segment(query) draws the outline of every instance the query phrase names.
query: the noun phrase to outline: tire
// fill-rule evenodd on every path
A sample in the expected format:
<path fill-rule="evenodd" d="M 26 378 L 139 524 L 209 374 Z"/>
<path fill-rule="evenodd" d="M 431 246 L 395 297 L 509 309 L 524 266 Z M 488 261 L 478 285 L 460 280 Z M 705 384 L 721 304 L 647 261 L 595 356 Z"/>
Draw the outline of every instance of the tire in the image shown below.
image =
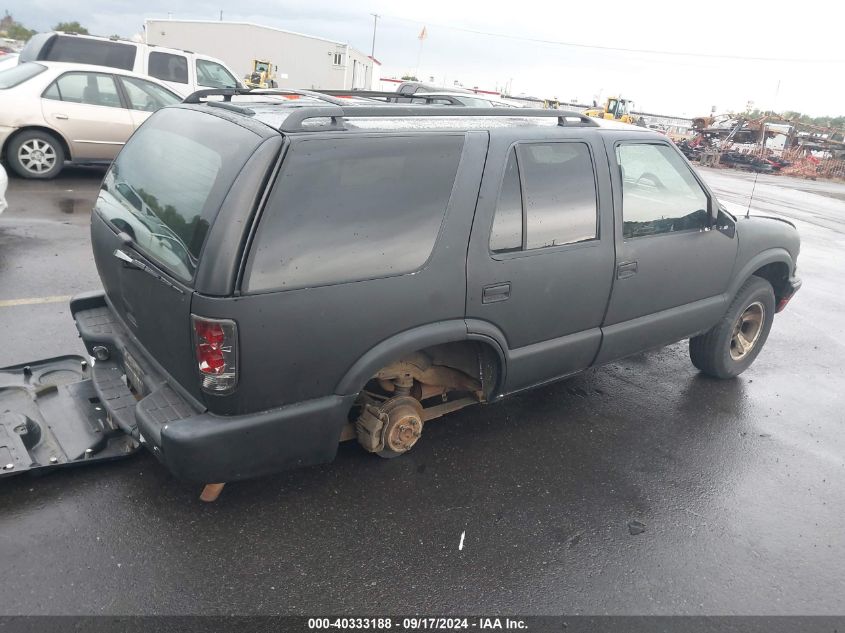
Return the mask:
<path fill-rule="evenodd" d="M 765 344 L 773 322 L 775 310 L 775 296 L 771 283 L 759 277 L 752 276 L 740 289 L 723 318 L 712 328 L 704 334 L 691 338 L 689 344 L 690 357 L 694 366 L 704 373 L 715 378 L 726 379 L 736 377 L 744 371 L 753 363 Z"/>
<path fill-rule="evenodd" d="M 7 162 L 10 168 L 18 175 L 24 178 L 35 179 L 52 179 L 62 170 L 65 159 L 65 155 L 62 145 L 56 137 L 46 132 L 33 130 L 21 132 L 14 137 L 9 144 L 7 152 Z"/>

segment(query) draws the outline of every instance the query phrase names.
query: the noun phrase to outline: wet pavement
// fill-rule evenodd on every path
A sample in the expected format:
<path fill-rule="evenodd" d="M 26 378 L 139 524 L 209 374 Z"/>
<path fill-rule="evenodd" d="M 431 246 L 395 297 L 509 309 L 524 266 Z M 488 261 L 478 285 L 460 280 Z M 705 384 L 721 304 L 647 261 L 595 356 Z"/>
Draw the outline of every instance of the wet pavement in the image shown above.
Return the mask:
<path fill-rule="evenodd" d="M 715 381 L 699 375 L 689 362 L 685 342 L 638 356 L 495 404 L 466 410 L 430 424 L 414 451 L 394 461 L 375 458 L 347 442 L 334 463 L 227 486 L 217 504 L 201 504 L 198 488 L 176 481 L 147 453 L 116 463 L 76 469 L 37 478 L 24 476 L 0 481 L 0 614 L 177 614 L 214 613 L 353 614 L 448 613 L 593 614 L 842 614 L 845 579 L 845 396 L 843 390 L 845 315 L 845 185 L 760 176 L 751 213 L 779 213 L 796 220 L 804 242 L 798 268 L 805 285 L 784 313 L 778 315 L 765 350 L 748 371 L 734 381 Z M 82 350 L 62 296 L 98 287 L 88 241 L 89 208 L 102 172 L 75 170 L 51 183 L 10 182 L 10 210 L 0 217 L 0 365 Z M 704 176 L 734 211 L 744 211 L 755 177 L 725 170 L 703 170 Z"/>

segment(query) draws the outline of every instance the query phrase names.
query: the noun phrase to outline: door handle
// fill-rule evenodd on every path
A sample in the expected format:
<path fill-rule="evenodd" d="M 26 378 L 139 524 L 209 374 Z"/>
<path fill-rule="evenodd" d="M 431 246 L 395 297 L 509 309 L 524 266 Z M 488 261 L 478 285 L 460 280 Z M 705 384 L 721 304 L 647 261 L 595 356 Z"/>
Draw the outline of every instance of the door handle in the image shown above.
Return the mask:
<path fill-rule="evenodd" d="M 636 261 L 632 262 L 620 263 L 617 268 L 617 279 L 623 279 L 631 277 L 638 272 L 638 265 Z"/>
<path fill-rule="evenodd" d="M 482 303 L 486 304 L 504 301 L 510 297 L 511 285 L 508 281 L 508 283 L 495 284 L 484 287 L 482 293 Z"/>
<path fill-rule="evenodd" d="M 69 117 L 67 115 L 63 114 L 54 114 L 54 118 L 61 120 L 67 120 Z"/>

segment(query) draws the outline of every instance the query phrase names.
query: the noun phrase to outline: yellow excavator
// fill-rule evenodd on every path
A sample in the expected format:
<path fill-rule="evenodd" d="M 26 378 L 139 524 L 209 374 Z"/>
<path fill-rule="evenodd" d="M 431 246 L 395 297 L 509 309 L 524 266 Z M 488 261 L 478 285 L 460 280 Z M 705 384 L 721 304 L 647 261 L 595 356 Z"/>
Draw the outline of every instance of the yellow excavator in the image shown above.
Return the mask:
<path fill-rule="evenodd" d="M 244 77 L 244 83 L 248 88 L 259 89 L 277 88 L 278 86 L 276 79 L 276 67 L 270 61 L 254 59 L 253 64 L 252 71 Z"/>
<path fill-rule="evenodd" d="M 635 125 L 639 123 L 639 118 L 631 112 L 634 106 L 634 101 L 618 97 L 609 97 L 606 101 L 604 108 L 599 107 L 594 103 L 594 107 L 585 111 L 585 114 L 592 117 L 618 121 Z"/>

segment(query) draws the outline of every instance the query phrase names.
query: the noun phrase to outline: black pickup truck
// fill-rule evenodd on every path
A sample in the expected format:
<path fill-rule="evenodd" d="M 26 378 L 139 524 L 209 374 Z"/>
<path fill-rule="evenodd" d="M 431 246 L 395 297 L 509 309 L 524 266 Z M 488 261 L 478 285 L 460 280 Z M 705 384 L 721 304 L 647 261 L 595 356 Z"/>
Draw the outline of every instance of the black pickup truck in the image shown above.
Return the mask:
<path fill-rule="evenodd" d="M 704 374 L 733 379 L 755 360 L 766 340 L 775 317 L 797 290 L 798 233 L 790 223 L 771 218 L 731 216 L 667 137 L 635 126 L 600 123 L 581 114 L 554 110 L 484 109 L 369 104 L 301 91 L 294 100 L 209 90 L 154 114 L 131 138 L 106 175 L 91 219 L 91 239 L 104 291 L 73 298 L 71 311 L 93 362 L 65 358 L 1 370 L 3 475 L 125 454 L 144 444 L 177 476 L 199 482 L 226 482 L 333 459 L 340 440 L 357 438 L 365 450 L 391 458 L 410 450 L 428 421 L 472 404 L 485 403 L 648 349 L 689 338 L 691 360 Z"/>

